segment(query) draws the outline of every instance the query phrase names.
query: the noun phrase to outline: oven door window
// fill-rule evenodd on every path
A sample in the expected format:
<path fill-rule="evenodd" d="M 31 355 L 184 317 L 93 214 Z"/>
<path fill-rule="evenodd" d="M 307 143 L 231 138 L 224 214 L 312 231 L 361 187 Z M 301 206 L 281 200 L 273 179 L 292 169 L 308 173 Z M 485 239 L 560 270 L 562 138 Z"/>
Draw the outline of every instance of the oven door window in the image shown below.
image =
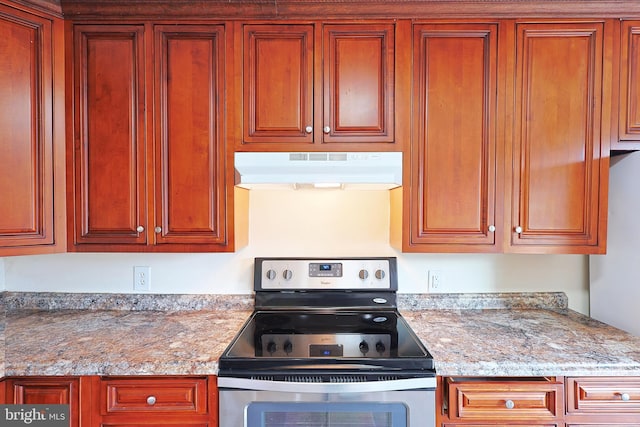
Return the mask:
<path fill-rule="evenodd" d="M 247 408 L 247 427 L 407 427 L 407 407 L 401 403 L 374 403 L 370 402 L 342 403 L 331 402 L 321 403 L 295 402 L 291 403 L 281 402 L 258 402 L 250 404 Z"/>

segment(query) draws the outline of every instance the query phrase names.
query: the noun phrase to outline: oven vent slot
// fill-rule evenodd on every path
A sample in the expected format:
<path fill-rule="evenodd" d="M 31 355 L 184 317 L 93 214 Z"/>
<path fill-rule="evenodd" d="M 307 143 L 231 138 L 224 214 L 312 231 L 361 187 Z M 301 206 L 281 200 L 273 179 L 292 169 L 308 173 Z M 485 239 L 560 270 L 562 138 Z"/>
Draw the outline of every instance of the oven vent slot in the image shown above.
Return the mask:
<path fill-rule="evenodd" d="M 316 376 L 284 376 L 283 380 L 287 382 L 292 382 L 313 383 L 319 383 L 323 382 L 322 377 Z"/>
<path fill-rule="evenodd" d="M 366 382 L 367 378 L 364 376 L 357 376 L 353 375 L 355 376 L 332 376 L 329 378 L 329 382 L 334 383 L 347 383 Z"/>
<path fill-rule="evenodd" d="M 379 376 L 377 380 L 380 381 L 393 381 L 398 380 L 401 378 L 398 376 L 392 375 L 388 375 L 386 376 Z"/>
<path fill-rule="evenodd" d="M 372 375 L 331 375 L 327 377 L 319 376 L 295 375 L 252 375 L 249 377 L 253 380 L 266 381 L 277 381 L 303 383 L 321 383 L 325 382 L 334 383 L 357 383 L 375 381 L 395 381 L 404 377 L 396 375 L 380 375 L 376 376 Z"/>

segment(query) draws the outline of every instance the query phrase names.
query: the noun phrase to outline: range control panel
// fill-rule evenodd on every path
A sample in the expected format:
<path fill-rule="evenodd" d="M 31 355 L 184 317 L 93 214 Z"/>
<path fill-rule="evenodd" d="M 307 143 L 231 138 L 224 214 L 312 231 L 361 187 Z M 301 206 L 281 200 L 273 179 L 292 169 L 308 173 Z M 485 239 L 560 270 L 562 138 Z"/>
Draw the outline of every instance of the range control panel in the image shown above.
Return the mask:
<path fill-rule="evenodd" d="M 385 258 L 351 258 L 339 259 L 329 258 L 325 259 L 313 258 L 255 258 L 255 290 L 389 290 L 393 291 L 397 290 L 397 272 L 396 259 L 392 257 Z"/>
<path fill-rule="evenodd" d="M 332 358 L 336 357 L 345 358 L 350 358 L 366 357 L 370 358 L 383 357 L 390 357 L 391 343 L 391 338 L 389 334 L 369 334 L 346 333 L 342 334 L 263 334 L 261 339 L 262 345 L 262 357 L 319 358 Z"/>

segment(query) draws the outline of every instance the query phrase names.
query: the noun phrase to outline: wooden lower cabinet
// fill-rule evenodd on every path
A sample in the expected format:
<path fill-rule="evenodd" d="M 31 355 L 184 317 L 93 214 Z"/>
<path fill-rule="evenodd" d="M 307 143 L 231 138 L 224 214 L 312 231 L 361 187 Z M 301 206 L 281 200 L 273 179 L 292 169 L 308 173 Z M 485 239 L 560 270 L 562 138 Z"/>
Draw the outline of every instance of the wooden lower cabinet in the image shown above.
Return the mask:
<path fill-rule="evenodd" d="M 215 376 L 124 376 L 116 377 L 83 376 L 79 377 L 24 377 L 6 378 L 0 390 L 0 403 L 19 404 L 70 404 L 71 427 L 146 427 L 157 426 L 218 427 L 218 402 L 217 381 Z"/>
<path fill-rule="evenodd" d="M 110 427 L 164 426 L 217 427 L 218 423 L 217 408 L 218 403 L 216 378 L 209 376 L 186 377 L 178 376 L 127 376 L 125 377 L 92 377 L 91 384 L 92 407 L 91 426 Z"/>
<path fill-rule="evenodd" d="M 20 378 L 9 378 L 4 381 L 5 402 L 9 404 L 69 404 L 70 427 L 80 427 L 80 379 L 71 377 L 22 377 Z"/>
<path fill-rule="evenodd" d="M 640 377 L 568 377 L 566 381 L 567 409 L 567 427 L 581 427 L 592 426 L 607 427 L 629 426 L 640 427 Z"/>
<path fill-rule="evenodd" d="M 512 427 L 640 427 L 640 377 L 460 377 L 438 377 L 437 410 L 437 427 Z"/>
<path fill-rule="evenodd" d="M 461 377 L 446 377 L 439 381 L 441 392 L 438 397 L 438 424 L 444 427 L 463 426 L 483 427 L 488 426 L 509 426 L 554 427 L 564 426 L 564 386 L 562 378 L 552 377 L 518 378 Z"/>

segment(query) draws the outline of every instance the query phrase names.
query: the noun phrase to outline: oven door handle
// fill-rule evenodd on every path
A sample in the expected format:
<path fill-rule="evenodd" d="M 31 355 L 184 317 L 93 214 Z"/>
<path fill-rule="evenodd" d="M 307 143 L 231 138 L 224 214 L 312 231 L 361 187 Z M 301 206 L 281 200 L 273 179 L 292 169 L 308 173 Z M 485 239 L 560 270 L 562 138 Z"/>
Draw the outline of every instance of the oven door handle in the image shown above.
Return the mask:
<path fill-rule="evenodd" d="M 298 382 L 280 381 L 258 380 L 246 378 L 226 377 L 218 377 L 218 387 L 221 388 L 260 391 L 268 391 L 298 393 L 353 393 L 374 392 L 397 391 L 420 389 L 436 389 L 436 377 L 431 377 L 413 378 L 383 381 L 357 382 L 336 383 L 312 382 Z"/>

